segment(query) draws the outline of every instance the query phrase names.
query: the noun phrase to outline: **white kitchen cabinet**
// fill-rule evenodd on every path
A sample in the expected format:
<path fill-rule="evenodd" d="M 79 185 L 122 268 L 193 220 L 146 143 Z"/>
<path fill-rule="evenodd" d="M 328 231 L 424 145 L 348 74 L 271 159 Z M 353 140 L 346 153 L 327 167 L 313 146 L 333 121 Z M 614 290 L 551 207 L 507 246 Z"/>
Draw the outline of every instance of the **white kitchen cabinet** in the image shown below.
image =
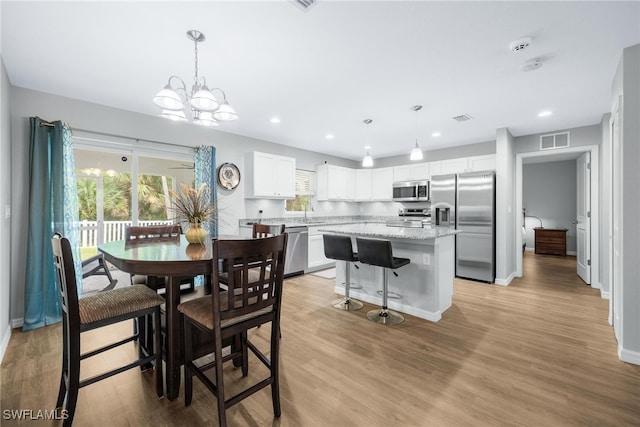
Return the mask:
<path fill-rule="evenodd" d="M 441 174 L 444 175 L 449 174 L 462 173 L 467 172 L 468 166 L 468 160 L 465 156 L 465 158 L 450 159 L 441 161 Z"/>
<path fill-rule="evenodd" d="M 245 171 L 246 169 L 246 198 L 277 198 L 282 199 L 295 197 L 295 159 L 267 153 L 254 152 L 246 153 Z"/>
<path fill-rule="evenodd" d="M 354 200 L 355 196 L 355 171 L 351 169 L 334 165 L 325 164 L 317 166 L 317 192 L 316 196 L 319 201 L 336 200 Z"/>
<path fill-rule="evenodd" d="M 434 162 L 429 162 L 429 173 L 430 171 L 429 178 L 433 176 L 442 175 L 442 162 L 440 161 L 432 161 Z"/>
<path fill-rule="evenodd" d="M 410 164 L 398 166 L 393 167 L 393 181 L 401 181 L 418 180 L 429 179 L 430 175 L 429 170 L 429 163 L 424 162 L 422 163 Z"/>
<path fill-rule="evenodd" d="M 381 201 L 392 200 L 393 194 L 393 189 L 392 189 L 394 177 L 392 167 L 385 168 L 380 168 L 372 169 L 372 195 L 371 200 Z"/>
<path fill-rule="evenodd" d="M 492 170 L 496 170 L 496 157 L 493 153 L 492 155 L 488 155 L 469 157 L 468 160 L 468 172 Z"/>
<path fill-rule="evenodd" d="M 335 261 L 329 259 L 324 256 L 324 250 L 323 233 L 319 232 L 319 227 L 308 227 L 308 260 L 306 272 L 320 270 L 335 265 Z"/>
<path fill-rule="evenodd" d="M 370 201 L 372 197 L 372 169 L 356 169 L 355 172 L 355 201 Z"/>

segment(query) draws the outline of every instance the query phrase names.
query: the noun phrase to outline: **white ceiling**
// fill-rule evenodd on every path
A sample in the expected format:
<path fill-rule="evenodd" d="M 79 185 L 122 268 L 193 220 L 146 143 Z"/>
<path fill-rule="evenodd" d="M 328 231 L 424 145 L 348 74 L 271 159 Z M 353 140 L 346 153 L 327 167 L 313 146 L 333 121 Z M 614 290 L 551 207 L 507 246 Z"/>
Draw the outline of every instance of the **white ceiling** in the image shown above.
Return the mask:
<path fill-rule="evenodd" d="M 2 6 L 2 55 L 12 85 L 152 115 L 160 113 L 151 99 L 173 73 L 182 77 L 189 86 L 193 83 L 193 43 L 184 36 L 187 29 L 199 29 L 208 37 L 199 47 L 199 70 L 210 86 L 223 88 L 241 118 L 216 129 L 352 159 L 361 159 L 367 139 L 374 158 L 408 154 L 417 137 L 424 150 L 495 140 L 496 128 L 508 127 L 515 136 L 595 124 L 610 109 L 612 80 L 623 48 L 640 42 L 640 2 L 524 2 L 334 1 L 322 0 L 305 12 L 291 1 L 226 2 L 36 2 L 4 0 Z M 515 54 L 508 49 L 510 42 L 525 36 L 533 38 L 530 48 Z M 520 72 L 521 65 L 532 58 L 542 58 L 545 64 L 536 71 Z M 463 113 L 474 119 L 460 123 L 451 118 Z M 554 111 L 548 118 L 536 117 L 541 110 Z M 418 104 L 425 106 L 417 115 L 409 107 Z M 269 122 L 274 115 L 282 120 L 277 126 Z M 373 119 L 366 132 L 362 120 Z M 443 134 L 437 138 L 430 136 L 435 130 Z M 331 141 L 325 138 L 327 132 L 336 136 Z"/>

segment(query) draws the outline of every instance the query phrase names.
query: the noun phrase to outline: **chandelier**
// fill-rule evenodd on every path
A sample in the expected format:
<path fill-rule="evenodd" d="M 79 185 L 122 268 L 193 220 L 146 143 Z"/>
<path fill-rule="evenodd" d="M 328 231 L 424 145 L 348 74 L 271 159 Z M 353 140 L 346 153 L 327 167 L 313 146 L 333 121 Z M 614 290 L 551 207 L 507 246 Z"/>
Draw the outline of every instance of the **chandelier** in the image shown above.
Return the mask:
<path fill-rule="evenodd" d="M 232 121 L 238 119 L 238 115 L 227 101 L 226 95 L 222 89 L 218 88 L 208 89 L 205 77 L 198 77 L 198 43 L 205 41 L 205 35 L 198 30 L 191 30 L 186 33 L 188 38 L 194 42 L 194 82 L 189 94 L 184 80 L 175 75 L 170 76 L 167 85 L 155 95 L 153 99 L 154 103 L 163 109 L 159 116 L 178 121 L 188 121 L 185 109 L 190 110 L 191 117 L 194 123 L 205 126 L 219 126 L 219 121 Z M 218 102 L 212 93 L 217 90 L 222 94 L 222 102 Z M 172 87 L 172 82 L 177 85 Z"/>

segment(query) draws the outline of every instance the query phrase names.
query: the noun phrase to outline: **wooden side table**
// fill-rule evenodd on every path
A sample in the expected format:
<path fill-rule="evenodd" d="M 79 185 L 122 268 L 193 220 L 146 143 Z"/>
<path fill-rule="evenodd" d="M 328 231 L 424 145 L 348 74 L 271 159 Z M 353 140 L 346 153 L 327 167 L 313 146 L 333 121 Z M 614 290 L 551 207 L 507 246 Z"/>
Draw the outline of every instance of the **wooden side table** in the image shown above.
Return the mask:
<path fill-rule="evenodd" d="M 566 256 L 566 234 L 569 229 L 550 229 L 539 227 L 534 228 L 535 236 L 535 254 L 544 254 Z"/>

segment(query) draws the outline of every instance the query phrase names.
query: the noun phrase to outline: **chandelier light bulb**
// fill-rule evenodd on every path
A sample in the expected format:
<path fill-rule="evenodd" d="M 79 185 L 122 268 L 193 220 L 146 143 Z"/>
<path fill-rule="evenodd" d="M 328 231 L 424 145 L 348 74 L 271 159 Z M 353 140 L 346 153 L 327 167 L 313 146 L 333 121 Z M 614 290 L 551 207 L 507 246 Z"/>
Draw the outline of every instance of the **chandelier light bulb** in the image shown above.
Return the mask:
<path fill-rule="evenodd" d="M 164 109 L 175 110 L 180 110 L 184 108 L 184 105 L 182 100 L 176 91 L 168 83 L 163 89 L 159 91 L 153 99 L 154 103 L 160 107 Z"/>

